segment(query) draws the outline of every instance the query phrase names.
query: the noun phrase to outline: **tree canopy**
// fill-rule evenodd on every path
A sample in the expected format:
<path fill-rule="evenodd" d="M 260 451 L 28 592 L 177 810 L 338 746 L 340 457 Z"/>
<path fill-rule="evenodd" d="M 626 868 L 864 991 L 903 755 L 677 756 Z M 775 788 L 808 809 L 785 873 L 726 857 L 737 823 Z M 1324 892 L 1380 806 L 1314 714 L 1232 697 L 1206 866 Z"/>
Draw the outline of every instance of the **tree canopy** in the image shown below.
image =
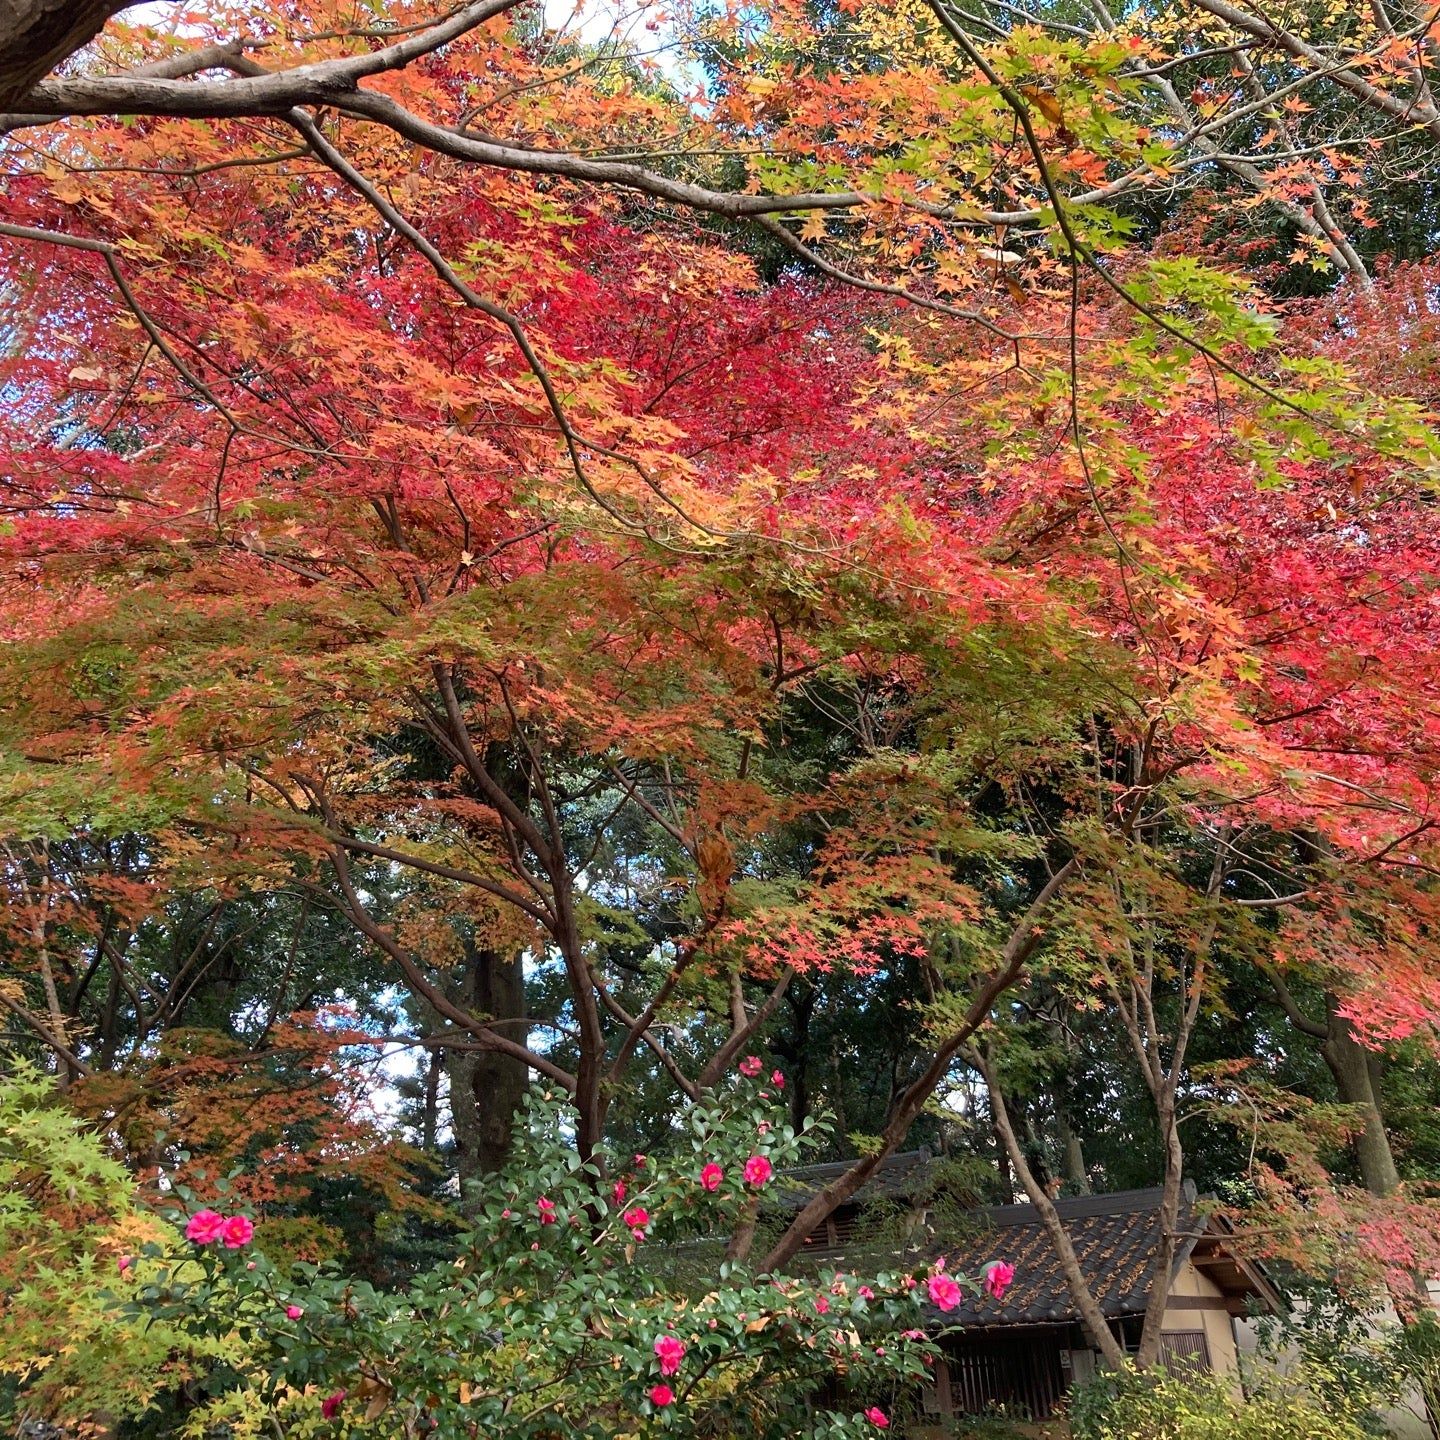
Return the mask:
<path fill-rule="evenodd" d="M 737 1065 L 775 1074 L 754 1121 L 845 1165 L 791 1215 L 761 1214 L 759 1186 L 727 1193 L 728 1259 L 756 1284 L 793 1272 L 807 1237 L 905 1145 L 944 1149 L 971 1196 L 1031 1199 L 1065 1244 L 1050 1199 L 1067 1190 L 1157 1184 L 1166 1257 L 1187 1177 L 1219 1195 L 1259 1255 L 1415 1318 L 1440 1257 L 1437 1023 L 1440 1019 L 1440 629 L 1434 180 L 1436 14 L 1424 5 L 1101 4 L 1096 0 L 685 3 L 563 18 L 527 0 L 450 6 L 395 0 L 61 7 L 31 0 L 0 16 L 3 104 L 0 759 L 4 1052 L 27 1066 L 16 1113 L 57 1105 L 107 1152 L 79 1267 L 175 1211 L 242 1214 L 271 1259 L 189 1277 L 169 1324 L 210 1284 L 243 1313 L 292 1262 L 368 1286 L 342 1353 L 377 1420 L 402 1390 L 422 1414 L 439 1379 L 392 1375 L 377 1346 L 400 1312 L 417 1356 L 444 1320 L 443 1259 L 498 1222 L 515 1165 L 569 1195 L 581 1292 L 605 1272 L 640 1156 L 690 1159 L 693 1135 L 728 1135 Z M 755 1295 L 724 1310 L 749 1374 L 801 1395 L 805 1329 L 745 1340 Z M 238 1414 L 264 1362 L 223 1329 L 174 1345 Z M 518 1271 L 484 1281 L 454 1337 L 485 1334 Z M 69 1373 L 35 1404 L 101 1424 L 92 1391 Z M 565 1383 L 578 1385 L 599 1333 L 587 1308 Z M 54 1296 L 0 1305 L 63 1334 Z M 1147 1316 L 1138 1363 L 1157 1361 L 1163 1296 Z M 657 1178 L 677 1238 L 698 1214 Z M 609 1381 L 565 1401 L 611 1415 Z M 0 1349 L 22 1395 L 36 1375 Z M 890 1276 L 885 1324 L 909 1302 Z"/>

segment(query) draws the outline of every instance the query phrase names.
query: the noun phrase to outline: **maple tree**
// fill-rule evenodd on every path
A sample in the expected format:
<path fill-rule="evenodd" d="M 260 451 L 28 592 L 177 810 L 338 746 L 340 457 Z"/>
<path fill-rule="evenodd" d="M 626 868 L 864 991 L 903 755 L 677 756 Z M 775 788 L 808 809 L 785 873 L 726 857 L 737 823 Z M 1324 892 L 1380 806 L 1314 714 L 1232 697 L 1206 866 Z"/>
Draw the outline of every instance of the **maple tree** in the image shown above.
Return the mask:
<path fill-rule="evenodd" d="M 499 1171 L 531 1076 L 567 1096 L 577 1156 L 598 1195 L 616 1130 L 671 1140 L 675 1107 L 698 1103 L 807 996 L 887 993 L 904 1058 L 845 1170 L 772 1236 L 743 1215 L 731 1258 L 781 1268 L 972 1067 L 982 1072 L 1013 1173 L 1044 1213 L 1048 1189 L 1019 1133 L 1029 1006 L 1063 1032 L 1079 1014 L 1133 1058 L 1158 1136 L 1164 1242 L 1173 1243 L 1198 1035 L 1248 976 L 1329 1067 L 1364 1186 L 1388 1205 L 1364 1237 L 1371 1281 L 1408 1286 L 1433 1266 L 1433 1196 L 1395 1161 L 1374 1057 L 1433 1041 L 1440 990 L 1434 935 L 1436 696 L 1429 269 L 1376 263 L 1361 235 L 1385 189 L 1351 153 L 1401 155 L 1434 127 L 1423 16 L 1323 14 L 1303 32 L 1217 0 L 1165 17 L 892 5 L 653 14 L 664 66 L 632 44 L 571 40 L 519 5 L 353 7 L 317 4 L 185 7 L 169 29 L 122 25 L 8 102 L 3 267 L 7 327 L 0 742 L 7 830 L 4 1006 L 84 1114 L 102 1117 L 142 1165 L 240 1165 L 267 1245 L 338 1249 L 319 1182 L 355 1164 L 387 1205 L 433 1217 L 437 1203 L 358 1104 L 358 1050 L 397 1043 L 423 1055 L 423 1149 L 438 1149 L 444 1080 L 460 1181 Z M 1298 235 L 1297 257 L 1350 278 L 1335 298 L 1278 312 L 1259 280 L 1204 247 L 1206 223 L 1235 211 L 1234 184 Z M 1255 1181 L 1276 1211 L 1330 1179 L 1294 1147 Z M 1182 178 L 1197 194 L 1147 253 L 1127 238 Z M 331 1003 L 359 1006 L 353 1032 L 287 1018 Z M 1351 1225 L 1356 1196 L 1339 1195 L 1321 1249 Z M 304 1113 L 280 1100 L 300 1074 L 316 1081 Z M 1149 1316 L 1140 1361 L 1156 1360 L 1163 1302 Z M 1360 129 L 1327 134 L 1339 94 Z"/>

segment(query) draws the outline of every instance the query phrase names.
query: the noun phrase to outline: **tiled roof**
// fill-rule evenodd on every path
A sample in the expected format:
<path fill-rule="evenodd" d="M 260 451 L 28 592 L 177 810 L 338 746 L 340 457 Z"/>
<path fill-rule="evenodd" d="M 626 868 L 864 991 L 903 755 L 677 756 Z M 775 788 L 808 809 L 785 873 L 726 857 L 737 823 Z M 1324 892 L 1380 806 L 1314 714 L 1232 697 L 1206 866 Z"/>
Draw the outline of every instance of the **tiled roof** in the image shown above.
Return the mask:
<path fill-rule="evenodd" d="M 1002 1301 L 967 1293 L 963 1305 L 943 1316 L 937 1310 L 933 1318 L 944 1323 L 980 1326 L 1051 1324 L 1079 1319 L 1052 1242 L 1033 1206 L 1011 1205 L 972 1212 L 976 1225 L 954 1239 L 933 1235 L 927 1247 L 932 1257 L 945 1256 L 950 1271 L 977 1277 L 988 1262 L 1001 1259 L 1014 1267 L 1015 1276 Z M 1091 1291 L 1109 1319 L 1143 1313 L 1147 1302 L 1159 1231 L 1157 1213 L 1162 1193 L 1158 1188 L 1060 1200 L 1055 1202 Z M 1177 1228 L 1183 1234 L 1192 1228 L 1192 1191 L 1182 1205 Z M 1182 1240 L 1176 1262 L 1181 1263 L 1194 1241 Z"/>
<path fill-rule="evenodd" d="M 932 1324 L 977 1327 L 1062 1324 L 1080 1320 L 1048 1232 L 1033 1205 L 1014 1204 L 966 1210 L 960 1219 L 943 1219 L 926 1209 L 928 1225 L 905 1242 L 903 1265 L 914 1270 L 943 1255 L 951 1272 L 978 1278 L 987 1262 L 1001 1259 L 1014 1266 L 1015 1276 L 1002 1301 L 967 1293 L 961 1306 L 950 1312 L 931 1311 Z M 1159 1187 L 1062 1199 L 1054 1202 L 1092 1294 L 1110 1320 L 1145 1313 L 1159 1234 L 1158 1212 L 1163 1192 Z M 1196 1259 L 1227 1295 L 1257 1298 L 1270 1309 L 1282 1303 L 1262 1270 L 1235 1258 L 1225 1240 L 1229 1227 L 1220 1219 L 1197 1216 L 1195 1186 L 1186 1181 L 1176 1227 L 1181 1237 L 1173 1263 L 1176 1272 L 1191 1254 L 1203 1230 L 1207 1247 L 1218 1245 L 1227 1263 L 1216 1268 L 1209 1260 Z M 927 1149 L 890 1155 L 855 1197 L 861 1207 L 876 1200 L 911 1200 L 922 1206 L 938 1161 Z M 796 1211 L 855 1162 L 841 1161 L 784 1171 L 769 1199 L 772 1204 Z M 840 1259 L 853 1243 L 853 1207 L 847 1203 L 848 1222 L 837 1217 L 839 1234 L 820 1238 L 814 1254 Z"/>

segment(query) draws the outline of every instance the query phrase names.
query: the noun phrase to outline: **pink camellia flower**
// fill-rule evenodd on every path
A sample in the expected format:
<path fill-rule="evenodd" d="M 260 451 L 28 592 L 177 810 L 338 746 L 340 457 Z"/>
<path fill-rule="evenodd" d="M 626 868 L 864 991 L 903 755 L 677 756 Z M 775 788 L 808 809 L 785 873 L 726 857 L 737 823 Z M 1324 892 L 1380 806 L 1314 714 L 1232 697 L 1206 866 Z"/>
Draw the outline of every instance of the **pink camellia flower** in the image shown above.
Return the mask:
<path fill-rule="evenodd" d="M 221 1238 L 225 1247 L 231 1249 L 241 1248 L 252 1240 L 254 1233 L 254 1225 L 248 1217 L 236 1215 L 225 1219 L 222 1229 Z"/>
<path fill-rule="evenodd" d="M 540 1224 L 545 1225 L 556 1224 L 555 1203 L 546 1197 L 540 1197 L 535 1204 L 540 1217 Z"/>
<path fill-rule="evenodd" d="M 928 1283 L 928 1292 L 931 1300 L 941 1311 L 949 1311 L 961 1304 L 962 1294 L 959 1284 L 951 1277 L 941 1274 L 930 1276 Z"/>
<path fill-rule="evenodd" d="M 904 1278 L 904 1288 L 907 1290 L 912 1290 L 916 1288 L 917 1282 L 913 1275 L 906 1275 Z"/>
<path fill-rule="evenodd" d="M 947 1263 L 945 1257 L 941 1256 L 934 1262 L 933 1269 L 935 1273 L 940 1274 L 945 1272 Z"/>
<path fill-rule="evenodd" d="M 777 1091 L 784 1090 L 785 1079 L 782 1072 L 777 1069 L 772 1072 L 770 1079 L 771 1083 Z"/>
<path fill-rule="evenodd" d="M 672 1404 L 676 1397 L 671 1387 L 662 1383 L 657 1383 L 648 1391 L 650 1402 L 658 1408 L 663 1408 Z"/>
<path fill-rule="evenodd" d="M 769 1159 L 760 1155 L 753 1155 L 746 1161 L 743 1172 L 744 1178 L 747 1183 L 757 1188 L 764 1186 L 773 1175 L 773 1167 Z"/>
<path fill-rule="evenodd" d="M 1005 1292 L 1013 1280 L 1015 1272 L 1014 1267 L 1003 1261 L 997 1261 L 987 1268 L 984 1279 L 984 1289 L 998 1301 L 1003 1300 Z"/>
<path fill-rule="evenodd" d="M 634 1164 L 637 1169 L 641 1169 L 645 1168 L 647 1161 L 647 1157 L 643 1154 L 636 1154 L 634 1157 Z"/>
<path fill-rule="evenodd" d="M 751 1055 L 740 1061 L 738 1067 L 739 1073 L 747 1078 L 753 1078 L 759 1075 L 763 1067 L 759 1057 Z"/>
<path fill-rule="evenodd" d="M 700 1172 L 699 1183 L 704 1190 L 712 1193 L 718 1189 L 724 1177 L 724 1171 L 720 1165 L 712 1162 L 705 1165 Z"/>
<path fill-rule="evenodd" d="M 613 1189 L 614 1204 L 618 1207 L 624 1202 L 627 1192 L 627 1187 L 626 1183 L 622 1178 L 615 1182 Z"/>
<path fill-rule="evenodd" d="M 926 1337 L 924 1331 L 919 1329 L 910 1329 L 902 1332 L 902 1338 L 917 1341 L 923 1341 Z"/>
<path fill-rule="evenodd" d="M 501 1219 L 508 1220 L 512 1218 L 512 1211 L 507 1208 L 501 1211 Z"/>
<path fill-rule="evenodd" d="M 186 1238 L 197 1244 L 208 1245 L 222 1238 L 226 1222 L 225 1217 L 210 1209 L 202 1209 L 191 1217 L 186 1227 L 185 1234 Z"/>
<path fill-rule="evenodd" d="M 865 1411 L 865 1418 L 878 1428 L 883 1429 L 888 1428 L 890 1422 L 884 1411 L 878 1407 L 871 1407 Z"/>
<path fill-rule="evenodd" d="M 117 1258 L 117 1266 L 119 1274 L 123 1276 L 130 1270 L 134 1263 L 133 1257 L 129 1255 L 123 1254 Z"/>
<path fill-rule="evenodd" d="M 651 1222 L 648 1212 L 644 1207 L 637 1206 L 625 1212 L 623 1216 L 624 1224 L 633 1230 L 638 1229 L 642 1230 Z"/>
<path fill-rule="evenodd" d="M 771 1128 L 770 1122 L 766 1121 L 760 1121 L 757 1126 L 757 1133 L 761 1136 L 768 1134 Z"/>
<path fill-rule="evenodd" d="M 875 1293 L 869 1286 L 863 1285 L 859 1287 L 857 1294 L 863 1299 L 867 1301 L 875 1299 Z"/>
<path fill-rule="evenodd" d="M 686 1345 L 676 1337 L 668 1334 L 661 1336 L 654 1341 L 653 1349 L 660 1363 L 660 1371 L 663 1376 L 673 1376 L 678 1372 L 682 1360 L 686 1352 Z"/>
<path fill-rule="evenodd" d="M 338 1415 L 348 1392 L 344 1388 L 334 1392 L 323 1401 L 321 1408 L 322 1416 L 326 1419 L 333 1419 Z"/>
<path fill-rule="evenodd" d="M 830 1306 L 829 1300 L 825 1296 L 821 1295 L 814 1302 L 814 1307 L 817 1313 L 823 1315 L 829 1312 Z"/>
<path fill-rule="evenodd" d="M 286 1307 L 286 1317 L 292 1321 L 300 1319 L 303 1315 L 303 1308 L 296 1304 L 292 1304 Z"/>

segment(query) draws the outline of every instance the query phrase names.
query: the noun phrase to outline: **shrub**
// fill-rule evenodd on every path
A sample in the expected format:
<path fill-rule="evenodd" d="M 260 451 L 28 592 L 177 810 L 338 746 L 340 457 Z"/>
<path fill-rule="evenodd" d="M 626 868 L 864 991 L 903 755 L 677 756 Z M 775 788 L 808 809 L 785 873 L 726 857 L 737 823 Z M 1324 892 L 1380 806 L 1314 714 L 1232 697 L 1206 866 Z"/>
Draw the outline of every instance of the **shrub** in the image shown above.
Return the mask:
<path fill-rule="evenodd" d="M 1357 1416 L 1342 1406 L 1322 1408 L 1300 1375 L 1267 1377 L 1241 1397 L 1226 1378 L 1206 1375 L 1169 1376 L 1164 1372 L 1108 1372 L 1076 1390 L 1072 1402 L 1072 1426 L 1075 1440 L 1366 1440 Z"/>
<path fill-rule="evenodd" d="M 578 1159 L 563 1096 L 532 1095 L 518 1130 L 512 1167 L 481 1187 L 469 1229 L 455 1235 L 445 1260 L 398 1289 L 377 1289 L 330 1263 L 277 1262 L 267 1256 L 243 1204 L 211 1209 L 177 1185 L 170 1197 L 184 1207 L 162 1221 L 136 1211 L 123 1173 L 36 1090 L 14 1113 L 29 1150 L 60 1157 L 51 1200 L 92 1187 L 95 1216 L 61 1243 L 59 1226 L 40 1226 L 41 1243 L 58 1247 L 54 1282 L 15 1298 L 11 1312 L 37 1336 L 32 1305 L 44 1316 L 44 1346 L 64 1361 L 11 1364 L 21 1417 L 61 1423 L 76 1432 L 120 1422 L 122 1433 L 147 1437 L 337 1436 L 361 1428 L 374 1439 L 501 1434 L 512 1440 L 640 1435 L 878 1440 L 899 1401 L 925 1378 L 934 1347 L 916 1327 L 921 1296 L 962 1277 L 880 1275 L 762 1276 L 725 1261 L 703 1278 L 675 1261 L 736 1226 L 806 1143 L 760 1086 L 742 1080 L 711 1106 L 690 1106 L 667 1156 Z M 121 1224 L 152 1227 L 120 1264 L 116 1239 Z M 66 1286 L 84 1296 L 83 1317 L 65 1310 Z"/>
<path fill-rule="evenodd" d="M 213 1371 L 226 1350 L 225 1342 L 133 1312 L 117 1294 L 138 1268 L 131 1256 L 166 1245 L 174 1231 L 135 1203 L 131 1176 L 56 1097 L 51 1079 L 22 1063 L 0 1080 L 0 1416 L 12 1420 L 64 1419 L 73 1434 L 106 1428 L 149 1412 L 156 1398 Z"/>
<path fill-rule="evenodd" d="M 1282 1315 L 1261 1317 L 1257 1326 L 1261 1354 L 1279 1368 L 1303 1367 L 1309 1387 L 1322 1405 L 1360 1415 L 1371 1434 L 1385 1435 L 1384 1413 L 1418 1391 L 1432 1397 L 1440 1392 L 1440 1323 L 1435 1315 L 1422 1313 L 1403 1325 L 1396 1319 L 1387 1294 L 1343 1291 L 1328 1281 L 1296 1275 L 1288 1283 L 1292 1306 Z"/>

